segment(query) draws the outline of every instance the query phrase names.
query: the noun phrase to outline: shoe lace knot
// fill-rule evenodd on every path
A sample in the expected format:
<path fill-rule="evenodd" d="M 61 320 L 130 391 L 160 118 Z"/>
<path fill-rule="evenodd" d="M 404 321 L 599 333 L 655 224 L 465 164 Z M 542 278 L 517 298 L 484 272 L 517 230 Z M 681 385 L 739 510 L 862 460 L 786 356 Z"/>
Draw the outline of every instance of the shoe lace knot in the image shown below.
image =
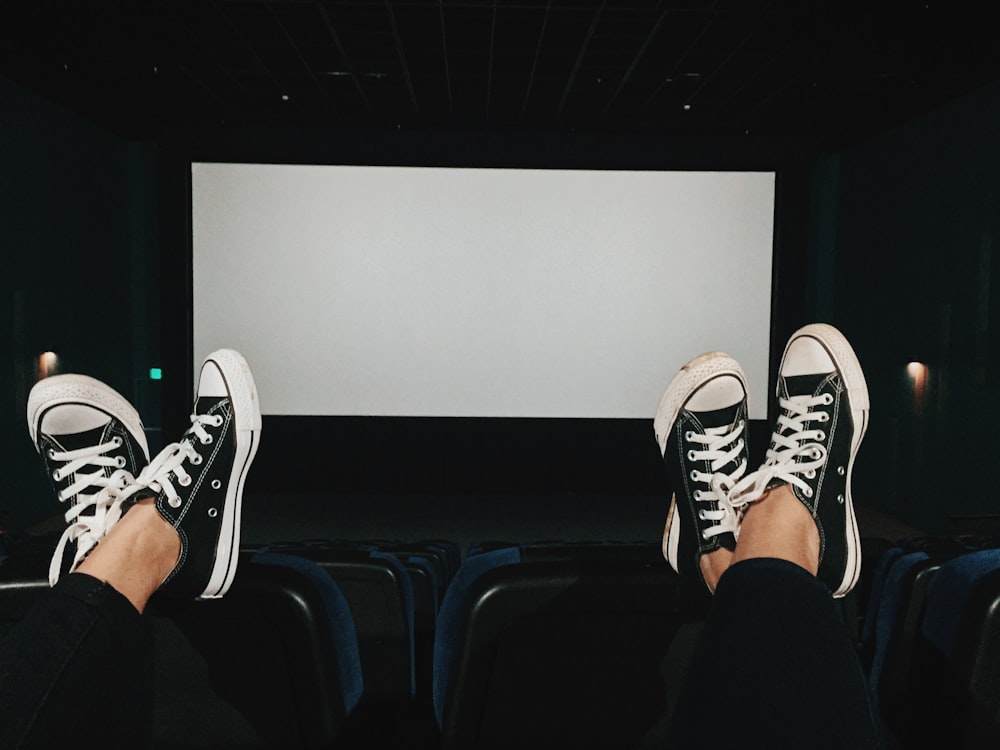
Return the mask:
<path fill-rule="evenodd" d="M 58 542 L 50 565 L 49 576 L 50 584 L 54 585 L 58 580 L 65 548 L 71 542 L 77 543 L 71 570 L 79 564 L 121 516 L 122 491 L 133 481 L 133 476 L 125 467 L 127 463 L 125 457 L 108 455 L 122 446 L 122 438 L 116 436 L 106 442 L 73 450 L 48 449 L 47 454 L 50 461 L 62 463 L 52 473 L 53 480 L 60 482 L 71 477 L 72 481 L 58 492 L 58 502 L 71 502 L 64 518 L 68 524 Z"/>
<path fill-rule="evenodd" d="M 824 466 L 829 451 L 826 446 L 827 432 L 823 425 L 831 420 L 830 412 L 815 407 L 829 407 L 835 399 L 830 392 L 817 395 L 799 395 L 779 398 L 780 414 L 761 468 L 745 477 L 733 489 L 730 497 L 735 508 L 740 509 L 759 499 L 770 487 L 783 483 L 798 487 L 807 498 L 812 498 L 813 490 L 807 480 L 814 479 L 818 470 Z"/>
<path fill-rule="evenodd" d="M 225 419 L 220 414 L 192 414 L 190 418 L 191 426 L 178 442 L 167 445 L 139 474 L 135 479 L 121 494 L 127 498 L 148 490 L 155 494 L 164 493 L 171 508 L 178 508 L 183 504 L 177 487 L 189 487 L 192 481 L 192 477 L 184 463 L 194 466 L 199 465 L 205 460 L 197 446 L 208 446 L 214 442 L 213 435 L 206 430 L 207 426 L 220 427 Z"/>
<path fill-rule="evenodd" d="M 746 472 L 747 466 L 744 450 L 745 420 L 740 420 L 734 425 L 704 428 L 703 432 L 688 431 L 685 435 L 686 442 L 704 447 L 688 449 L 687 460 L 693 464 L 708 463 L 709 472 L 693 468 L 690 473 L 691 480 L 704 485 L 707 489 L 696 489 L 693 493 L 693 498 L 696 502 L 715 503 L 714 509 L 710 507 L 698 508 L 699 520 L 712 522 L 701 531 L 704 540 L 728 532 L 736 534 L 738 527 L 738 516 L 730 500 L 730 493 Z M 731 465 L 732 469 L 726 472 L 724 468 Z"/>

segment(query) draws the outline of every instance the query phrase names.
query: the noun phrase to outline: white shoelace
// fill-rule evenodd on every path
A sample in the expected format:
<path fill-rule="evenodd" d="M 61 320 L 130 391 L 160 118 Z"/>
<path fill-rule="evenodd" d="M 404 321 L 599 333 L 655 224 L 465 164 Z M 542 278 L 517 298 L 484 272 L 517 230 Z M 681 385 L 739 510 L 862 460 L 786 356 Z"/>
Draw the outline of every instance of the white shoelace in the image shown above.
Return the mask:
<path fill-rule="evenodd" d="M 815 478 L 817 470 L 822 468 L 826 461 L 828 450 L 822 443 L 827 438 L 824 430 L 811 427 L 813 423 L 826 423 L 830 415 L 824 411 L 812 411 L 813 407 L 821 405 L 828 406 L 833 403 L 833 396 L 827 393 L 819 396 L 802 395 L 779 399 L 779 406 L 782 412 L 778 418 L 777 428 L 771 437 L 771 445 L 767 451 L 764 464 L 756 471 L 746 476 L 730 490 L 729 500 L 736 509 L 742 508 L 759 499 L 773 482 L 777 481 L 796 486 L 809 498 L 814 492 L 805 480 Z"/>
<path fill-rule="evenodd" d="M 741 437 L 745 428 L 745 423 L 742 419 L 734 430 L 729 426 L 705 428 L 704 435 L 690 431 L 685 436 L 687 442 L 704 444 L 704 449 L 690 449 L 687 457 L 690 462 L 710 461 L 711 473 L 692 470 L 690 476 L 693 481 L 708 484 L 709 490 L 694 490 L 693 499 L 697 502 L 714 502 L 718 505 L 714 511 L 704 507 L 697 512 L 700 520 L 714 522 L 711 526 L 702 531 L 703 538 L 707 540 L 716 535 L 729 532 L 737 534 L 739 516 L 730 502 L 730 492 L 747 470 L 747 462 L 745 457 L 730 474 L 720 471 L 726 464 L 736 461 L 743 449 L 744 441 Z"/>
<path fill-rule="evenodd" d="M 67 544 L 77 542 L 71 571 L 79 564 L 121 516 L 121 492 L 133 479 L 132 474 L 124 469 L 125 458 L 106 455 L 122 445 L 122 438 L 116 437 L 109 442 L 70 451 L 48 450 L 49 460 L 67 462 L 53 471 L 53 479 L 58 481 L 75 474 L 74 482 L 59 492 L 59 502 L 71 501 L 71 506 L 65 514 L 65 520 L 69 523 L 58 543 L 50 564 L 49 575 L 50 585 L 55 585 L 59 578 L 63 555 Z M 105 468 L 116 468 L 109 476 L 105 474 Z M 84 494 L 88 489 L 97 489 L 95 494 Z M 96 470 L 89 473 L 83 470 L 91 467 Z"/>
<path fill-rule="evenodd" d="M 213 436 L 204 429 L 206 425 L 220 427 L 224 418 L 220 415 L 190 415 L 192 425 L 179 442 L 168 445 L 141 471 L 132 484 L 122 492 L 123 499 L 129 497 L 142 490 L 150 490 L 157 494 L 162 491 L 166 496 L 169 505 L 174 508 L 180 507 L 182 503 L 178 492 L 171 479 L 171 473 L 179 486 L 188 487 L 193 479 L 184 466 L 185 461 L 195 466 L 200 465 L 204 459 L 193 444 L 196 439 L 202 446 L 213 443 Z"/>

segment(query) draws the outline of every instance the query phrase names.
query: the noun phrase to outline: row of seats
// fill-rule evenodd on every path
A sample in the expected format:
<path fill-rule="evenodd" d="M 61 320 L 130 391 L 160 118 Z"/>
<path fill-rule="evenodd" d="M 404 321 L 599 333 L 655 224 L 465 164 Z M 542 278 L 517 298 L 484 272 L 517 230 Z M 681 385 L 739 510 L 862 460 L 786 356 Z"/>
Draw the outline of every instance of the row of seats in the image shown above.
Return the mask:
<path fill-rule="evenodd" d="M 473 748 L 555 746 L 666 747 L 666 722 L 710 601 L 703 589 L 675 576 L 655 544 L 487 542 L 471 547 L 462 561 L 456 545 L 441 541 L 400 542 L 316 540 L 245 549 L 235 584 L 225 599 L 208 602 L 152 601 L 149 611 L 155 642 L 153 747 L 304 748 Z M 987 539 L 920 539 L 903 542 L 864 540 L 865 568 L 855 601 L 849 597 L 844 612 L 857 608 L 859 649 L 892 749 L 1000 747 L 1000 546 Z M 47 587 L 44 550 L 12 550 L 0 567 L 0 633 L 22 618 L 33 600 Z"/>
<path fill-rule="evenodd" d="M 1000 747 L 1000 547 L 995 539 L 918 539 L 882 546 L 869 573 L 868 599 L 860 639 L 861 655 L 869 671 L 872 695 L 884 723 L 890 748 L 949 747 L 957 750 Z"/>
<path fill-rule="evenodd" d="M 302 748 L 353 747 L 462 748 L 575 744 L 585 746 L 662 747 L 669 710 L 708 603 L 707 595 L 677 579 L 654 544 L 485 543 L 470 549 L 463 562 L 454 544 L 440 541 L 366 543 L 319 540 L 245 549 L 234 586 L 223 600 L 203 602 L 152 601 L 148 611 L 156 642 L 152 747 Z M 0 630 L 12 626 L 46 587 L 44 557 L 39 554 L 12 555 L 0 568 Z"/>

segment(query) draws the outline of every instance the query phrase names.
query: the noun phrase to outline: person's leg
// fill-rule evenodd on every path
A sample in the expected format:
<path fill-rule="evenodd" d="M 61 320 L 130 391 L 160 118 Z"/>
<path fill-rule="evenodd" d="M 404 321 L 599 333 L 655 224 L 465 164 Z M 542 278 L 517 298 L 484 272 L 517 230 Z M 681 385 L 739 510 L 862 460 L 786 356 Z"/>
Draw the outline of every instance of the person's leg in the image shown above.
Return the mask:
<path fill-rule="evenodd" d="M 732 558 L 732 563 L 759 558 L 776 558 L 793 563 L 815 576 L 818 570 L 820 539 L 818 527 L 806 508 L 793 494 L 788 485 L 781 485 L 770 490 L 760 499 L 748 507 L 741 522 L 740 539 Z"/>
<path fill-rule="evenodd" d="M 780 413 L 765 466 L 738 483 L 725 497 L 726 502 L 746 505 L 730 566 L 718 577 L 713 606 L 674 710 L 669 739 L 679 747 L 733 743 L 742 748 L 868 748 L 880 746 L 878 723 L 872 712 L 866 681 L 831 593 L 845 595 L 857 580 L 857 534 L 850 494 L 850 471 L 867 422 L 867 390 L 856 358 L 839 332 L 825 326 L 809 326 L 791 338 L 779 373 Z"/>
<path fill-rule="evenodd" d="M 671 747 L 732 746 L 746 750 L 792 748 L 860 750 L 880 747 L 878 724 L 871 707 L 866 679 L 828 588 L 800 566 L 778 558 L 757 558 L 736 563 L 721 577 L 709 617 L 678 698 L 669 732 Z"/>
<path fill-rule="evenodd" d="M 62 500 L 70 500 L 69 526 L 54 555 L 50 577 L 56 582 L 0 646 L 0 747 L 61 747 L 76 744 L 80 733 L 98 721 L 103 746 L 137 748 L 149 729 L 152 684 L 150 642 L 140 614 L 155 590 L 186 598 L 214 598 L 224 595 L 233 581 L 239 550 L 239 524 L 243 485 L 258 444 L 261 419 L 255 386 L 247 364 L 238 353 L 224 350 L 211 355 L 203 366 L 190 430 L 133 477 L 131 458 L 140 454 L 135 431 L 142 431 L 136 415 L 121 397 L 99 382 L 75 377 L 37 386 L 29 400 L 29 429 Z"/>
<path fill-rule="evenodd" d="M 140 615 L 151 595 L 176 564 L 181 545 L 176 531 L 161 519 L 150 504 L 136 507 L 111 529 L 73 573 L 63 576 L 32 608 L 28 614 L 0 644 L 0 748 L 66 746 L 84 728 L 94 729 L 103 746 L 136 748 L 144 746 L 152 710 L 151 637 Z"/>
<path fill-rule="evenodd" d="M 142 614 L 149 599 L 178 563 L 181 549 L 180 536 L 156 511 L 152 499 L 144 499 L 136 504 L 108 533 L 88 557 L 77 567 L 76 572 L 106 583 L 127 600 L 138 613 Z"/>

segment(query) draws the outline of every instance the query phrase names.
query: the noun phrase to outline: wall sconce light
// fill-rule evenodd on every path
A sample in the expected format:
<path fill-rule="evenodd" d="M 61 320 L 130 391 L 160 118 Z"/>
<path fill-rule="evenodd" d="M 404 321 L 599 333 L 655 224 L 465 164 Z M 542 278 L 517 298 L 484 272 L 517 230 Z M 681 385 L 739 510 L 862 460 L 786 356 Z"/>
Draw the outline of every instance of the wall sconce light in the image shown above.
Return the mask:
<path fill-rule="evenodd" d="M 912 360 L 906 366 L 906 372 L 913 385 L 913 391 L 916 404 L 919 410 L 922 406 L 926 397 L 927 389 L 927 384 L 929 369 L 926 363 L 920 361 Z"/>
<path fill-rule="evenodd" d="M 56 373 L 58 369 L 58 357 L 53 351 L 47 351 L 39 355 L 38 360 L 38 381 Z"/>

